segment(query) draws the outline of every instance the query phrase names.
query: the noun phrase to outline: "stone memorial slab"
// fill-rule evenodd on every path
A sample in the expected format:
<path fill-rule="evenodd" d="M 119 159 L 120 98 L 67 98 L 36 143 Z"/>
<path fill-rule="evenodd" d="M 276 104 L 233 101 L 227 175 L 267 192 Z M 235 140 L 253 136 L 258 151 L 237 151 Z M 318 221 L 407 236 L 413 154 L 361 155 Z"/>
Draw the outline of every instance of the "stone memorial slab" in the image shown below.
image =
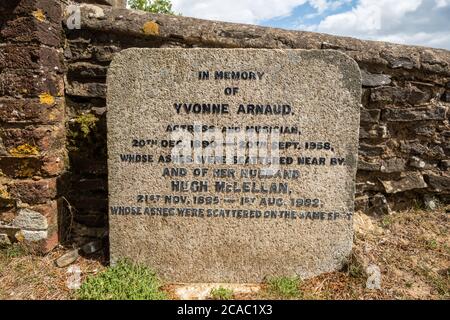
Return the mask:
<path fill-rule="evenodd" d="M 133 49 L 122 50 L 115 58 L 109 70 L 107 103 L 110 244 L 112 262 L 125 258 L 148 265 L 169 282 L 258 282 L 270 276 L 298 276 L 305 278 L 338 269 L 344 264 L 351 251 L 353 234 L 352 225 L 355 177 L 357 164 L 361 78 L 357 64 L 345 54 L 331 50 L 201 49 Z"/>

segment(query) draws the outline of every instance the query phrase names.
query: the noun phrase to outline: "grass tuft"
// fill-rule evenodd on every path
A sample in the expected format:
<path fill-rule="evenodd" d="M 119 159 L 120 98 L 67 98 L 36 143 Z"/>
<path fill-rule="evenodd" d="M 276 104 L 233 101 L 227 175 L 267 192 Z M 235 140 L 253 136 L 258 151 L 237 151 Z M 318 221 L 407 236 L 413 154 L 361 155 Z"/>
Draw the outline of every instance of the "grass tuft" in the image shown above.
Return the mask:
<path fill-rule="evenodd" d="M 267 284 L 269 285 L 267 289 L 270 294 L 284 298 L 298 298 L 302 295 L 299 289 L 299 283 L 300 281 L 298 277 L 276 277 L 268 280 Z"/>
<path fill-rule="evenodd" d="M 108 268 L 101 273 L 95 276 L 88 277 L 76 293 L 77 299 L 84 300 L 160 300 L 167 299 L 166 294 L 160 289 L 161 283 L 155 273 L 146 267 L 135 264 L 128 261 L 119 261 L 116 265 Z"/>
<path fill-rule="evenodd" d="M 211 290 L 210 294 L 211 294 L 212 299 L 217 300 L 229 300 L 233 299 L 233 294 L 234 296 L 233 290 L 222 287 L 218 287 L 220 288 L 215 288 Z"/>
<path fill-rule="evenodd" d="M 14 243 L 14 244 L 3 247 L 2 250 L 6 258 L 10 259 L 15 258 L 19 258 L 25 256 L 29 254 L 29 252 L 22 244 L 18 243 Z"/>

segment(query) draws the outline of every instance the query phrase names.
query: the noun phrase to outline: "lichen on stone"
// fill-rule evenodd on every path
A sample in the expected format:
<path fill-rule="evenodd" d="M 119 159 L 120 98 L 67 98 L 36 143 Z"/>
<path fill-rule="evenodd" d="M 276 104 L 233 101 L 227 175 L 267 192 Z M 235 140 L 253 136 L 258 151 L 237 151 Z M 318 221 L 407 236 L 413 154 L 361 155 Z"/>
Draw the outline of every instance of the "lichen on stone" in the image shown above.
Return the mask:
<path fill-rule="evenodd" d="M 152 21 L 147 21 L 143 26 L 143 30 L 144 34 L 149 35 L 159 35 L 159 26 L 156 22 Z"/>
<path fill-rule="evenodd" d="M 46 16 L 43 10 L 41 9 L 37 9 L 37 10 L 32 12 L 33 15 L 38 21 L 43 22 L 47 20 L 46 17 Z"/>
<path fill-rule="evenodd" d="M 39 96 L 40 102 L 41 104 L 52 105 L 55 103 L 55 98 L 51 95 L 48 93 L 44 93 L 40 95 Z"/>
<path fill-rule="evenodd" d="M 9 152 L 12 156 L 19 157 L 34 155 L 39 155 L 39 149 L 35 146 L 33 146 L 29 144 L 23 144 L 9 150 Z"/>

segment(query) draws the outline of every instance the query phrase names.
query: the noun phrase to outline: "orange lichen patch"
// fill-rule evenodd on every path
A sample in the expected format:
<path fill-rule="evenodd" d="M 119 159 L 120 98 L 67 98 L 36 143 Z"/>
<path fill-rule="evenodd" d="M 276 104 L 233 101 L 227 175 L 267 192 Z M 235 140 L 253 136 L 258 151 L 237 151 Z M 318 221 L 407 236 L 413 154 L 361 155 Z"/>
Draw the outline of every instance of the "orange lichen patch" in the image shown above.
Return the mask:
<path fill-rule="evenodd" d="M 42 104 L 53 105 L 55 102 L 55 98 L 53 96 L 48 93 L 42 93 L 44 94 L 39 95 L 40 103 Z"/>
<path fill-rule="evenodd" d="M 10 149 L 9 153 L 13 156 L 17 157 L 33 155 L 39 155 L 39 151 L 37 147 L 36 146 L 32 146 L 28 144 L 23 144 L 11 149 Z"/>
<path fill-rule="evenodd" d="M 32 12 L 33 16 L 39 21 L 42 22 L 46 21 L 46 16 L 42 9 L 37 9 L 37 10 Z"/>
<path fill-rule="evenodd" d="M 159 35 L 159 26 L 156 22 L 152 21 L 149 21 L 144 24 L 143 29 L 144 34 L 149 35 Z"/>
<path fill-rule="evenodd" d="M 6 199 L 10 199 L 10 195 L 7 191 L 6 189 L 1 189 L 0 187 L 0 198 Z"/>
<path fill-rule="evenodd" d="M 25 239 L 24 235 L 22 231 L 18 231 L 15 235 L 16 240 L 19 242 L 23 242 Z"/>

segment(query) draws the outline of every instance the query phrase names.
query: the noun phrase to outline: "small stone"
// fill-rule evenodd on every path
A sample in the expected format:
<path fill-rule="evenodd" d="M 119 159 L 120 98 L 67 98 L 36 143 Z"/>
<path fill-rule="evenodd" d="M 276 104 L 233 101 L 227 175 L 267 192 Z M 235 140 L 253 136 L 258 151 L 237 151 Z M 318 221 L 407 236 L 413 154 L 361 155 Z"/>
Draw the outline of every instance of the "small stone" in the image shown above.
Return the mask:
<path fill-rule="evenodd" d="M 41 230 L 46 230 L 48 227 L 47 219 L 38 212 L 26 208 L 24 209 L 20 209 L 18 214 L 12 223 L 12 226 L 22 229 L 32 230 L 36 231 Z"/>
<path fill-rule="evenodd" d="M 405 176 L 398 180 L 381 181 L 385 189 L 386 193 L 391 194 L 402 192 L 415 189 L 419 189 L 426 188 L 427 186 L 422 175 L 417 172 L 412 172 L 414 173 L 409 173 L 405 175 Z"/>
<path fill-rule="evenodd" d="M 73 263 L 78 259 L 79 255 L 79 249 L 74 249 L 69 251 L 55 261 L 55 263 L 58 267 L 62 268 L 67 266 Z"/>
<path fill-rule="evenodd" d="M 366 273 L 368 276 L 366 283 L 366 289 L 373 290 L 381 290 L 381 273 L 380 269 L 377 265 L 371 264 L 366 269 Z"/>
<path fill-rule="evenodd" d="M 450 190 L 450 176 L 440 175 L 429 174 L 425 176 L 428 183 L 434 190 L 441 191 L 446 191 Z"/>
<path fill-rule="evenodd" d="M 437 106 L 438 107 L 418 108 L 393 108 L 384 110 L 382 116 L 382 120 L 387 121 L 406 122 L 410 121 L 437 120 L 445 120 L 447 111 L 445 107 Z"/>
<path fill-rule="evenodd" d="M 101 241 L 93 241 L 86 244 L 81 247 L 82 252 L 86 254 L 91 254 L 96 252 L 103 248 L 103 242 Z"/>
<path fill-rule="evenodd" d="M 425 161 L 424 161 L 419 158 L 415 156 L 413 156 L 410 161 L 409 164 L 411 166 L 417 168 L 421 168 L 419 169 L 425 168 L 426 164 Z"/>
<path fill-rule="evenodd" d="M 380 171 L 380 167 L 381 167 L 380 163 L 376 162 L 369 162 L 362 160 L 358 160 L 358 170 L 367 171 Z"/>
<path fill-rule="evenodd" d="M 387 173 L 400 172 L 404 171 L 406 162 L 406 160 L 401 158 L 392 158 L 387 160 L 383 160 L 381 167 L 381 172 Z"/>
<path fill-rule="evenodd" d="M 47 239 L 48 235 L 47 231 L 36 231 L 22 230 L 15 234 L 16 239 L 20 242 L 26 241 L 29 242 L 36 242 L 42 240 Z"/>
<path fill-rule="evenodd" d="M 375 87 L 380 86 L 387 85 L 391 83 L 391 76 L 383 74 L 373 74 L 361 69 L 362 81 L 362 85 L 366 87 Z"/>
<path fill-rule="evenodd" d="M 102 116 L 106 111 L 106 107 L 93 107 L 91 110 L 94 114 L 98 116 Z"/>
<path fill-rule="evenodd" d="M 431 210 L 433 211 L 437 209 L 439 201 L 434 197 L 430 195 L 424 195 L 424 205 L 427 210 Z"/>
<path fill-rule="evenodd" d="M 391 210 L 389 206 L 388 202 L 386 198 L 383 194 L 377 194 L 371 198 L 370 201 L 371 208 L 370 209 L 374 214 L 381 215 L 387 215 L 391 214 Z"/>
<path fill-rule="evenodd" d="M 408 58 L 399 58 L 390 62 L 390 67 L 394 69 L 398 68 L 411 69 L 414 67 L 414 63 Z"/>
<path fill-rule="evenodd" d="M 5 245 L 10 245 L 11 243 L 11 242 L 7 234 L 5 234 L 1 233 L 0 236 L 0 246 Z"/>
<path fill-rule="evenodd" d="M 411 153 L 417 155 L 421 155 L 429 153 L 429 149 L 418 141 L 401 141 L 400 148 L 402 152 L 407 153 Z"/>
<path fill-rule="evenodd" d="M 359 152 L 360 155 L 365 156 L 381 156 L 384 152 L 385 151 L 385 147 L 381 145 L 372 145 L 360 143 L 358 152 Z"/>

